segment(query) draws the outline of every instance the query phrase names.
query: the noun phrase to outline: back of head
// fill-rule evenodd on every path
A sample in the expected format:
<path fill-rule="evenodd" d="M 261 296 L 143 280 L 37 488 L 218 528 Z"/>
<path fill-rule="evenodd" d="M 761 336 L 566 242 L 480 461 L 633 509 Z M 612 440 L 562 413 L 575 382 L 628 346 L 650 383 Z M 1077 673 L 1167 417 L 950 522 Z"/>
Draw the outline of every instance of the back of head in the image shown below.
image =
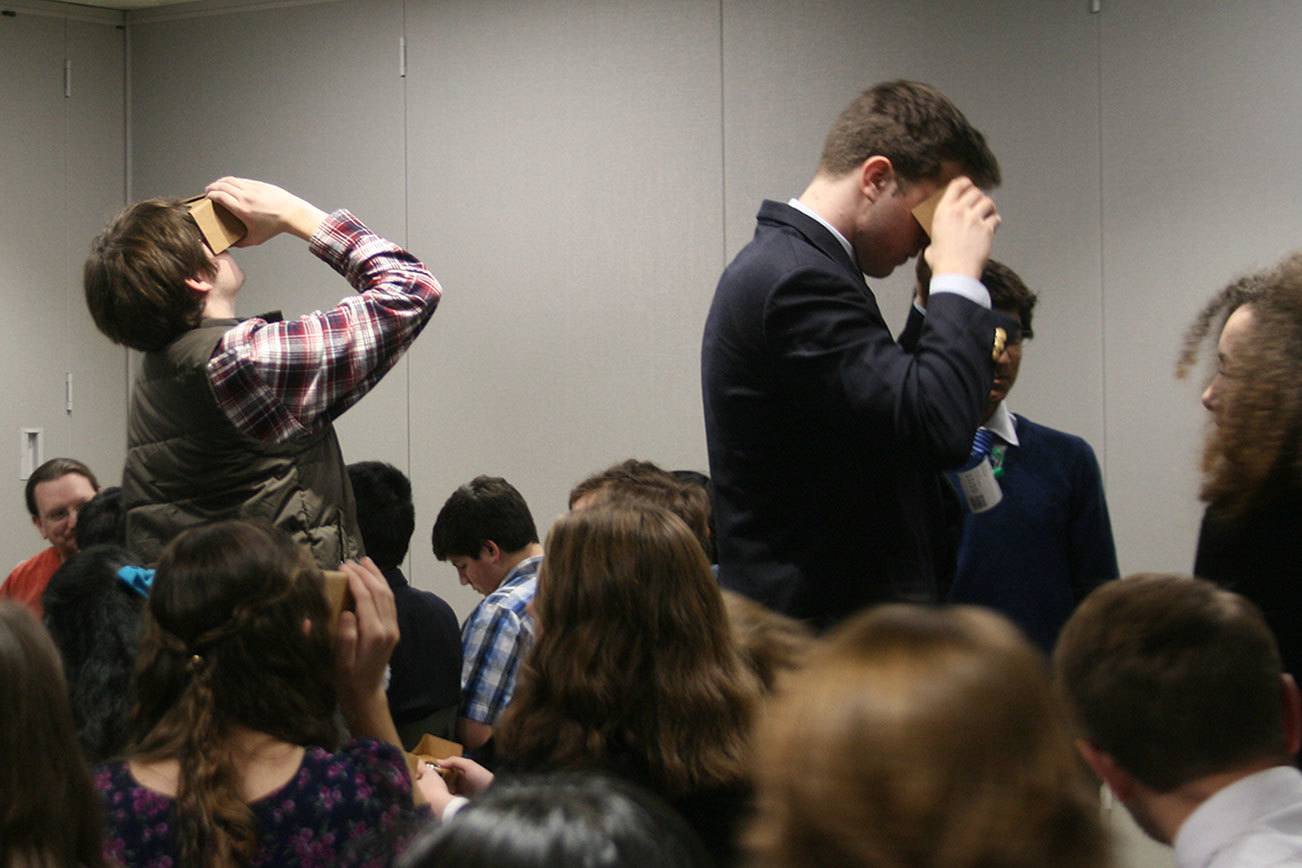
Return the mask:
<path fill-rule="evenodd" d="M 1276 484 L 1302 490 L 1302 253 L 1295 253 L 1271 268 L 1241 277 L 1224 288 L 1206 304 L 1187 332 L 1176 374 L 1184 376 L 1192 369 L 1202 345 L 1210 336 L 1214 341 L 1230 316 L 1241 307 L 1250 306 L 1253 314 L 1251 338 L 1237 346 L 1220 398 L 1226 406 L 1210 430 L 1204 452 L 1202 499 L 1232 518 L 1244 513 L 1263 489 Z"/>
<path fill-rule="evenodd" d="M 736 592 L 726 590 L 722 593 L 733 639 L 739 653 L 759 679 L 764 691 L 772 691 L 782 675 L 799 669 L 815 642 L 815 634 L 807 624 L 776 612 Z"/>
<path fill-rule="evenodd" d="M 756 740 L 757 815 L 748 837 L 759 866 L 843 866 L 963 868 L 967 866 L 1098 866 L 1106 863 L 1106 847 L 1096 808 L 1078 767 L 1041 658 L 1012 625 L 992 613 L 966 606 L 941 611 L 893 604 L 874 609 L 847 622 L 812 653 L 799 678 L 789 680 L 762 717 Z"/>
<path fill-rule="evenodd" d="M 659 791 L 678 795 L 703 786 L 730 785 L 743 779 L 746 733 L 755 690 L 733 647 L 720 594 L 699 544 L 680 519 L 663 509 L 639 504 L 613 503 L 567 513 L 550 530 L 534 603 L 538 633 L 508 709 L 498 726 L 499 755 L 524 767 L 628 767 L 651 777 Z"/>
<path fill-rule="evenodd" d="M 84 758 L 73 746 L 76 737 L 63 678 L 54 644 L 26 607 L 0 599 L 0 682 L 5 696 L 0 704 L 0 865 L 100 865 L 100 805 Z"/>
<path fill-rule="evenodd" d="M 1211 774 L 1233 771 L 1254 762 L 1287 762 L 1281 693 L 1281 662 L 1272 633 L 1253 604 L 1204 580 L 1173 575 L 1145 574 L 1102 585 L 1081 604 L 1062 631 L 1054 655 L 1055 677 L 1083 735 L 1147 786 L 1162 793 Z"/>
<path fill-rule="evenodd" d="M 198 325 L 202 315 L 202 301 L 184 282 L 189 278 L 214 273 L 200 231 L 179 199 L 149 199 L 129 206 L 93 240 L 83 273 L 86 302 L 97 328 L 114 342 L 142 351 L 159 350 L 181 333 Z"/>
<path fill-rule="evenodd" d="M 570 492 L 569 505 L 572 509 L 617 500 L 635 501 L 664 508 L 675 514 L 689 527 L 700 542 L 708 558 L 713 548 L 710 529 L 710 502 L 708 490 L 700 484 L 684 481 L 653 463 L 634 459 L 628 459 L 591 476 L 577 484 Z"/>
<path fill-rule="evenodd" d="M 121 487 L 109 486 L 102 489 L 79 509 L 76 527 L 74 531 L 79 550 L 102 544 L 124 546 L 126 538 L 126 514 Z"/>
<path fill-rule="evenodd" d="M 446 825 L 432 829 L 406 853 L 400 864 L 404 868 L 542 868 L 549 866 L 579 866 L 587 868 L 700 868 L 711 864 L 699 839 L 680 817 L 652 795 L 622 781 L 595 774 L 559 773 L 503 779 Z"/>
<path fill-rule="evenodd" d="M 837 178 L 857 168 L 871 156 L 878 155 L 889 158 L 902 184 L 936 178 L 944 173 L 944 163 L 953 163 L 978 186 L 986 188 L 1000 184 L 1000 169 L 982 134 L 970 125 L 962 113 L 937 89 L 922 83 L 903 80 L 881 83 L 865 91 L 842 112 L 827 135 L 819 167 L 820 173 Z"/>
<path fill-rule="evenodd" d="M 414 527 L 414 508 L 410 481 L 398 468 L 383 462 L 368 461 L 349 464 L 347 469 L 356 502 L 357 520 L 366 553 L 382 571 L 398 567 L 406 556 Z"/>
<path fill-rule="evenodd" d="M 87 465 L 77 459 L 58 457 L 45 461 L 34 470 L 28 478 L 25 485 L 25 503 L 30 515 L 34 517 L 38 515 L 35 492 L 37 485 L 47 482 L 51 482 L 69 474 L 77 474 L 86 478 L 94 489 L 98 490 L 99 484 L 94 474 Z"/>
<path fill-rule="evenodd" d="M 457 556 L 478 557 L 485 543 L 492 540 L 506 553 L 516 552 L 539 541 L 536 525 L 523 496 L 503 478 L 481 475 L 456 490 L 441 508 L 432 530 L 432 551 L 440 561 Z"/>
<path fill-rule="evenodd" d="M 333 747 L 337 738 L 332 718 L 336 705 L 323 578 L 309 555 L 276 527 L 247 521 L 226 521 L 192 528 L 175 537 L 161 555 L 149 601 L 136 674 L 138 704 L 134 715 L 135 755 L 144 760 L 177 759 L 181 770 L 177 794 L 178 841 L 183 864 L 225 864 L 240 855 L 248 859 L 256 843 L 252 814 L 239 797 L 239 783 L 224 742 L 232 726 L 240 725 L 294 744 Z"/>
<path fill-rule="evenodd" d="M 101 545 L 84 548 L 58 567 L 43 595 L 44 621 L 61 654 L 78 736 L 89 760 L 99 763 L 118 755 L 127 744 L 130 703 L 131 676 L 135 663 L 145 599 L 118 580 L 118 571 L 133 561 L 125 549 L 114 545 Z"/>

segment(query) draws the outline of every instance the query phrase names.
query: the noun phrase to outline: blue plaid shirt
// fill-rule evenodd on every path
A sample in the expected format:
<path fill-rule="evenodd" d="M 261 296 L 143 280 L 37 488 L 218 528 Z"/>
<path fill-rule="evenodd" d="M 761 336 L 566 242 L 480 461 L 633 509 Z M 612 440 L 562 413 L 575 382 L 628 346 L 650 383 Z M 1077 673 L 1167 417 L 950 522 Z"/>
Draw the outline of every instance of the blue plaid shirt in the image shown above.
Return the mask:
<path fill-rule="evenodd" d="M 491 726 L 509 702 L 514 689 L 519 664 L 532 643 L 534 624 L 526 609 L 536 591 L 537 573 L 542 557 L 536 556 L 524 560 L 508 573 L 499 587 L 481 601 L 464 624 L 462 631 L 463 662 L 462 671 L 462 717 Z"/>

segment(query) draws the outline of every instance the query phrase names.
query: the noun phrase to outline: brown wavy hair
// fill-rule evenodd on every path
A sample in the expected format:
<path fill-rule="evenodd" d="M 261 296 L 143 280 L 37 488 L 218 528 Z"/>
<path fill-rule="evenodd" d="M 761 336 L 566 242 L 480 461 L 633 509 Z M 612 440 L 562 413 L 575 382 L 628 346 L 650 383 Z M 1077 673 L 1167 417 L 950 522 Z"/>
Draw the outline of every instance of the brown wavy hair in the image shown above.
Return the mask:
<path fill-rule="evenodd" d="M 1225 518 L 1234 519 L 1250 509 L 1267 484 L 1302 486 L 1302 336 L 1302 252 L 1289 256 L 1271 269 L 1243 276 L 1220 291 L 1204 307 L 1187 331 L 1176 375 L 1184 378 L 1196 362 L 1199 352 L 1213 330 L 1218 337 L 1231 313 L 1247 304 L 1254 313 L 1251 337 L 1236 347 L 1232 375 L 1227 377 L 1223 394 L 1225 413 L 1208 431 L 1202 459 L 1203 484 L 1199 496 Z"/>
<path fill-rule="evenodd" d="M 538 625 L 537 641 L 525 659 L 513 698 L 496 731 L 502 761 L 517 768 L 592 768 L 646 775 L 661 794 L 672 799 L 700 789 L 738 784 L 747 779 L 747 738 L 757 687 L 734 650 L 720 593 L 702 549 L 691 530 L 669 510 L 644 504 L 610 503 L 561 516 L 548 535 L 534 603 Z"/>
<path fill-rule="evenodd" d="M 200 324 L 204 302 L 184 283 L 189 277 L 210 277 L 216 272 L 206 253 L 201 232 L 180 199 L 148 199 L 127 207 L 94 239 L 83 269 L 83 287 L 88 309 L 98 329 L 114 342 L 142 351 L 161 350 L 179 334 Z"/>
<path fill-rule="evenodd" d="M 79 865 L 94 868 L 103 864 L 101 849 L 101 804 L 78 744 L 66 685 L 55 645 L 26 607 L 0 599 L 0 683 L 3 687 L 3 699 L 0 703 L 0 866 L 24 865 L 33 868 Z"/>
<path fill-rule="evenodd" d="M 246 521 L 226 521 L 186 530 L 162 552 L 148 606 L 136 673 L 138 703 L 133 713 L 134 760 L 149 762 L 172 759 L 179 762 L 176 814 L 180 865 L 225 865 L 250 859 L 256 850 L 257 830 L 252 812 L 240 796 L 240 783 L 227 741 L 231 727 L 237 724 L 294 744 L 335 748 L 339 737 L 332 719 L 336 703 L 323 578 L 314 563 L 285 533 L 269 525 Z"/>
<path fill-rule="evenodd" d="M 1098 806 L 1073 752 L 1064 715 L 1050 687 L 1045 660 L 1009 622 L 992 613 L 969 606 L 943 610 L 888 604 L 850 620 L 814 651 L 800 677 L 789 681 L 764 711 L 755 743 L 758 810 L 746 839 L 759 868 L 782 866 L 905 868 L 1096 868 L 1109 862 Z"/>

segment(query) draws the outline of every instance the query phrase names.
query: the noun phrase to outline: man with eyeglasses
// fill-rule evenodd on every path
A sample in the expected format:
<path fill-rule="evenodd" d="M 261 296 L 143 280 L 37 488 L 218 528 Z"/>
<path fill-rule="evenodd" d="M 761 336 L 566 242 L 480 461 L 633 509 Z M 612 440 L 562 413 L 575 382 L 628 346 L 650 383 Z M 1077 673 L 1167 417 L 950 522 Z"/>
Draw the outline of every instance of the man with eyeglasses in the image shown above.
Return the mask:
<path fill-rule="evenodd" d="M 78 510 L 99 491 L 99 484 L 93 472 L 83 462 L 70 458 L 55 458 L 42 463 L 28 478 L 25 489 L 26 504 L 34 525 L 42 538 L 49 542 L 49 547 L 17 565 L 0 587 L 0 598 L 6 597 L 28 605 L 39 619 L 42 615 L 42 595 L 53 574 L 63 562 L 77 551 L 75 532 Z"/>

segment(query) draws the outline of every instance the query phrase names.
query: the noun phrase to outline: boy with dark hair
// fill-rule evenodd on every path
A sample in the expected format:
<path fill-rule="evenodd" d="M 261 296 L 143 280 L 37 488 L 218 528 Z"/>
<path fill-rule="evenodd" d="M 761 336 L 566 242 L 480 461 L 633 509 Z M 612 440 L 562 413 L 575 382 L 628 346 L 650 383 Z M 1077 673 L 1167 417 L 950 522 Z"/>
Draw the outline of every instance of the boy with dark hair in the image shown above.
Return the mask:
<path fill-rule="evenodd" d="M 1006 329 L 979 280 L 999 218 L 993 201 L 979 189 L 999 183 L 1000 170 L 983 137 L 945 96 L 926 84 L 896 80 L 868 89 L 845 110 L 829 132 L 817 172 L 799 199 L 762 204 L 755 236 L 726 269 L 715 293 L 702 341 L 702 381 L 721 583 L 779 611 L 825 628 L 865 606 L 886 601 L 938 601 L 951 566 L 938 470 L 963 461 L 978 423 Z M 884 277 L 925 247 L 928 237 L 913 210 L 942 191 L 931 220 L 929 257 L 938 276 L 923 291 L 897 344 L 863 278 Z"/>
<path fill-rule="evenodd" d="M 1257 608 L 1244 598 L 1200 579 L 1148 573 L 1105 584 L 1084 601 L 1063 629 L 1054 657 L 1055 678 L 1079 728 L 1078 751 L 1151 837 L 1174 846 L 1177 868 L 1229 868 L 1244 865 L 1294 865 L 1302 863 L 1302 775 L 1292 763 L 1302 739 L 1302 702 L 1292 677 L 1283 672 L 1276 641 Z"/>
<path fill-rule="evenodd" d="M 95 239 L 84 272 L 86 301 L 97 326 L 111 339 L 146 353 L 133 388 L 128 428 L 128 452 L 122 485 L 128 513 L 128 549 L 148 562 L 181 530 L 206 521 L 240 517 L 272 521 L 308 547 L 325 569 L 362 553 L 352 496 L 332 421 L 373 388 L 421 331 L 437 305 L 442 290 L 420 261 L 376 235 L 346 210 L 329 214 L 270 183 L 227 177 L 207 185 L 206 196 L 242 222 L 247 232 L 237 246 L 255 246 L 283 233 L 308 241 L 310 251 L 345 277 L 356 292 L 331 309 L 284 322 L 278 314 L 237 320 L 234 308 L 245 277 L 229 251 L 214 254 L 179 200 L 149 200 L 130 206 Z"/>
<path fill-rule="evenodd" d="M 17 565 L 0 586 L 0 598 L 6 597 L 25 604 L 40 618 L 42 614 L 42 595 L 58 567 L 78 551 L 76 530 L 80 508 L 93 499 L 99 490 L 99 484 L 93 472 L 80 460 L 59 457 L 48 460 L 35 469 L 25 482 L 25 502 L 34 526 L 41 537 L 50 544 L 47 548 Z"/>
<path fill-rule="evenodd" d="M 997 504 L 980 512 L 963 510 L 955 576 L 948 597 L 950 602 L 983 605 L 1003 613 L 1048 654 L 1061 628 L 1077 604 L 1103 581 L 1117 578 L 1119 571 L 1100 469 L 1091 446 L 1080 437 L 1033 422 L 1008 410 L 1005 400 L 1017 380 L 1025 342 L 1032 337 L 1032 316 L 1038 297 L 1011 268 L 991 258 L 983 268 L 981 280 L 989 292 L 993 309 L 1008 316 L 1019 328 L 1009 330 L 997 364 L 970 463 L 988 462 L 1002 496 Z M 931 280 L 921 257 L 916 268 L 919 287 Z"/>
<path fill-rule="evenodd" d="M 459 625 L 451 606 L 436 594 L 412 587 L 401 570 L 415 526 L 411 484 L 407 477 L 393 465 L 375 461 L 351 463 L 347 469 L 357 505 L 357 520 L 366 552 L 383 574 L 393 592 L 401 637 L 390 658 L 390 678 L 386 692 L 391 713 L 404 746 L 411 750 L 425 733 L 452 739 L 460 695 L 461 650 Z"/>
<path fill-rule="evenodd" d="M 491 738 L 493 725 L 511 699 L 519 666 L 532 641 L 534 622 L 527 609 L 534 596 L 543 552 L 532 514 L 520 493 L 503 478 L 481 475 L 454 491 L 440 510 L 432 530 L 432 551 L 440 561 L 451 561 L 462 585 L 469 585 L 485 597 L 462 626 L 462 711 L 457 723 L 457 740 L 473 750 L 484 745 Z"/>

